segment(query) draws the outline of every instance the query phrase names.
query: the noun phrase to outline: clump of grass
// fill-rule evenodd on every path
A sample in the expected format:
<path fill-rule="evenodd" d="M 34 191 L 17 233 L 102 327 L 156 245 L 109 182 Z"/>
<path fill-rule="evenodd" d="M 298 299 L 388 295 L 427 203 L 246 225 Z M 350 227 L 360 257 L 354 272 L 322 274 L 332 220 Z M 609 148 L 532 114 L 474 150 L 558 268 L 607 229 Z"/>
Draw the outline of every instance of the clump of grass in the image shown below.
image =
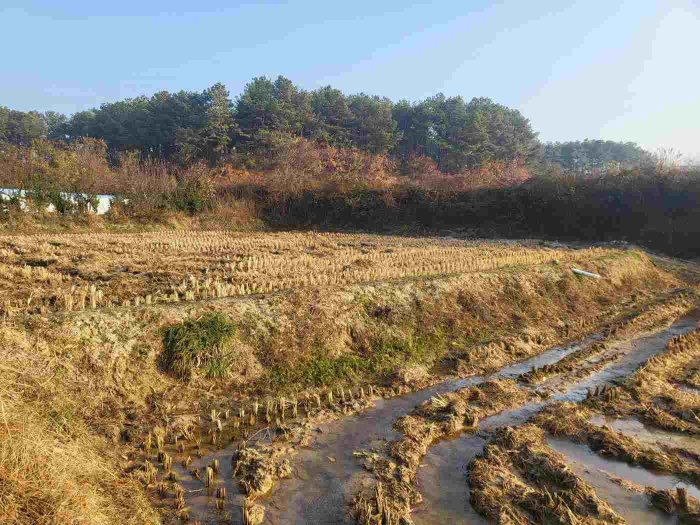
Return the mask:
<path fill-rule="evenodd" d="M 647 487 L 643 490 L 649 499 L 651 505 L 661 510 L 667 514 L 678 515 L 680 523 L 696 523 L 700 522 L 700 501 L 693 497 L 685 495 L 685 493 L 680 492 L 680 489 L 673 491 L 671 489 L 659 490 L 652 487 Z"/>
<path fill-rule="evenodd" d="M 291 475 L 291 465 L 281 450 L 273 447 L 248 448 L 244 441 L 239 449 L 232 458 L 233 470 L 233 476 L 239 478 L 239 484 L 245 494 L 254 498 L 262 496 L 271 490 L 276 479 L 287 477 Z"/>
<path fill-rule="evenodd" d="M 236 332 L 235 326 L 223 313 L 209 313 L 196 320 L 188 320 L 165 329 L 163 340 L 165 350 L 162 357 L 165 367 L 175 373 L 180 379 L 189 381 L 195 369 L 204 369 L 206 377 L 226 377 L 229 373 L 229 369 L 232 359 L 232 354 L 230 350 L 231 341 Z"/>
<path fill-rule="evenodd" d="M 241 510 L 242 510 L 242 517 L 243 525 L 260 525 L 264 520 L 264 508 L 262 505 L 255 503 L 255 496 L 247 496 L 244 500 Z"/>
<path fill-rule="evenodd" d="M 345 382 L 356 382 L 360 380 L 391 380 L 398 369 L 412 364 L 421 365 L 430 365 L 442 354 L 444 345 L 432 338 L 409 336 L 402 338 L 381 339 L 376 341 L 370 341 L 370 348 L 362 355 L 350 353 L 330 358 L 328 348 L 319 348 L 307 358 L 299 359 L 294 362 L 275 365 L 269 371 L 263 388 L 274 392 L 292 390 L 297 387 L 323 387 Z"/>
<path fill-rule="evenodd" d="M 413 523 L 409 516 L 411 507 L 420 501 L 420 496 L 410 484 L 394 479 L 387 479 L 383 482 L 378 482 L 375 487 L 373 495 L 358 495 L 353 503 L 353 509 L 357 523 L 361 525 L 400 525 Z"/>

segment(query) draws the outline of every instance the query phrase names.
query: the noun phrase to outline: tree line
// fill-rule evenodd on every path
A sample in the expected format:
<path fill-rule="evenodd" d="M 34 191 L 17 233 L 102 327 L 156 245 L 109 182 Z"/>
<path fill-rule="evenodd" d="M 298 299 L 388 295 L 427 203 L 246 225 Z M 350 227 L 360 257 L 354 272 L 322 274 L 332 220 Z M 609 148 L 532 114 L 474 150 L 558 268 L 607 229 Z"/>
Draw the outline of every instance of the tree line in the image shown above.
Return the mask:
<path fill-rule="evenodd" d="M 654 155 L 632 142 L 620 142 L 597 140 L 585 140 L 583 141 L 558 142 L 545 144 L 543 150 L 543 159 L 546 163 L 561 165 L 566 171 L 581 172 L 589 172 L 596 169 L 603 170 L 608 168 L 637 167 L 649 164 L 654 162 Z"/>
<path fill-rule="evenodd" d="M 651 156 L 635 144 L 599 140 L 541 144 L 528 119 L 518 111 L 496 103 L 487 98 L 474 98 L 467 103 L 461 96 L 449 97 L 439 94 L 419 102 L 399 101 L 363 93 L 349 95 L 329 86 L 310 91 L 301 89 L 283 76 L 274 79 L 255 77 L 233 101 L 225 86 L 219 83 L 201 92 L 158 92 L 150 97 L 142 96 L 111 103 L 69 116 L 54 112 L 20 112 L 0 106 L 0 140 L 27 147 L 37 138 L 68 141 L 83 137 L 101 138 L 112 152 L 138 151 L 143 157 L 165 159 L 183 164 L 204 160 L 212 165 L 229 160 L 234 156 L 253 168 L 260 157 L 274 156 L 280 145 L 302 138 L 337 147 L 352 147 L 374 154 L 387 154 L 402 162 L 418 157 L 431 157 L 442 171 L 456 173 L 463 169 L 478 167 L 492 161 L 518 161 L 530 165 L 542 163 L 558 164 L 568 170 L 582 171 L 638 165 Z"/>

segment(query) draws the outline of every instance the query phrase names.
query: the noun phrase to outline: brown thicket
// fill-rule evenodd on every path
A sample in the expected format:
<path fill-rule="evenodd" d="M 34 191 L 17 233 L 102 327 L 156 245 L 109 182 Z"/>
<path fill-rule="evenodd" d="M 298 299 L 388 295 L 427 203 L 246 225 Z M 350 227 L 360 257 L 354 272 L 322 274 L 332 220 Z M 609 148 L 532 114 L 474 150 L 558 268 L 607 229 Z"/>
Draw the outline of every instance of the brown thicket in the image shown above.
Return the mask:
<path fill-rule="evenodd" d="M 269 158 L 260 159 L 255 173 L 230 164 L 212 168 L 199 163 L 186 167 L 124 153 L 105 161 L 106 148 L 100 141 L 85 139 L 69 145 L 39 141 L 30 149 L 3 144 L 0 148 L 0 188 L 23 189 L 32 195 L 30 207 L 46 220 L 46 203 L 57 203 L 58 214 L 80 216 L 91 208 L 80 204 L 99 193 L 116 195 L 108 223 L 159 223 L 203 229 L 218 228 L 300 227 L 345 228 L 386 231 L 433 231 L 448 229 L 490 235 L 558 237 L 585 240 L 634 240 L 675 254 L 697 255 L 697 226 L 700 222 L 700 170 L 662 164 L 632 169 L 570 174 L 555 168 L 527 167 L 520 163 L 493 162 L 454 173 L 442 173 L 431 158 L 413 157 L 399 164 L 386 155 L 374 155 L 354 148 L 337 148 L 303 140 L 291 141 Z M 19 203 L 6 191 L 0 213 L 7 220 L 28 222 L 27 213 L 18 214 Z M 197 224 L 183 220 L 185 216 L 197 217 Z"/>

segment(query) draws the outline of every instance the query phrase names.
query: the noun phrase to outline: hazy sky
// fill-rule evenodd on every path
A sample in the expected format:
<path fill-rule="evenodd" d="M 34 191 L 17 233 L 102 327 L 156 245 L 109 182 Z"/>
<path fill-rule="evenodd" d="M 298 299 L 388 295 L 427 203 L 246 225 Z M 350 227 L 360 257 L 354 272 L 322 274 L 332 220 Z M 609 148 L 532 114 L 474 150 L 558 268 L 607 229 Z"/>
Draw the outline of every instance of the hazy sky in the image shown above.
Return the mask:
<path fill-rule="evenodd" d="M 221 80 L 235 97 L 253 76 L 283 74 L 307 90 L 330 84 L 349 93 L 362 91 L 398 99 L 418 100 L 439 92 L 465 97 L 487 96 L 500 103 L 520 109 L 545 141 L 593 138 L 635 141 L 646 148 L 673 147 L 695 157 L 700 156 L 700 71 L 697 54 L 700 49 L 700 0 L 564 1 L 506 1 L 498 3 L 462 0 L 410 4 L 404 0 L 335 2 L 329 1 L 236 3 L 210 0 L 122 0 L 111 2 L 88 0 L 0 0 L 0 104 L 22 110 L 53 110 L 70 113 L 105 102 L 165 90 L 201 90 Z"/>

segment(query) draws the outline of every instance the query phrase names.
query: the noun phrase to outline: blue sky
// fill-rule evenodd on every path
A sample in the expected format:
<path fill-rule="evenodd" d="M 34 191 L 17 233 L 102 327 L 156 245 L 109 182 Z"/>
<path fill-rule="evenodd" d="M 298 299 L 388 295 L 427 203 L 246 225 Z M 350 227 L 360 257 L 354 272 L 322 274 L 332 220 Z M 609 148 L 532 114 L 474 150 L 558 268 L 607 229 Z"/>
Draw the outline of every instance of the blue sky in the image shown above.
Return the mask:
<path fill-rule="evenodd" d="M 209 0 L 122 0 L 114 3 L 89 0 L 0 0 L 0 104 L 16 109 L 54 110 L 67 113 L 123 98 L 165 90 L 201 90 L 221 80 L 235 97 L 253 76 L 283 74 L 307 90 L 330 84 L 349 93 L 362 91 L 398 99 L 418 100 L 439 92 L 466 97 L 484 96 L 524 112 L 544 141 L 595 138 L 635 141 L 648 148 L 671 147 L 700 158 L 700 74 L 696 54 L 700 47 L 700 4 L 698 0 L 564 1 L 544 0 L 489 2 L 462 0 L 410 4 L 404 1 L 330 1 L 233 3 Z"/>

